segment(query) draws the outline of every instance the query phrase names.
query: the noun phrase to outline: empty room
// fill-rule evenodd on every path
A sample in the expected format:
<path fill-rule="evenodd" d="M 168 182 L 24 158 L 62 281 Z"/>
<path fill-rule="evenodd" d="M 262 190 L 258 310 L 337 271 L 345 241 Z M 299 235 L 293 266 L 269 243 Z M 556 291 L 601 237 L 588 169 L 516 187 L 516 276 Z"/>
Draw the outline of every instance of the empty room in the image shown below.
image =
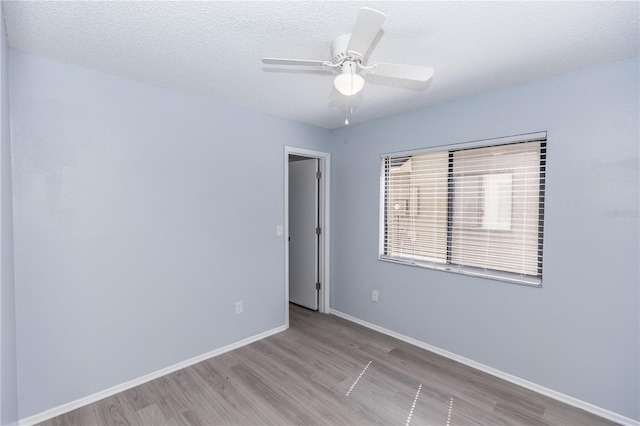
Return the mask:
<path fill-rule="evenodd" d="M 0 6 L 0 280 L 0 425 L 443 425 L 640 425 L 640 1 L 150 1 L 1 1 Z"/>

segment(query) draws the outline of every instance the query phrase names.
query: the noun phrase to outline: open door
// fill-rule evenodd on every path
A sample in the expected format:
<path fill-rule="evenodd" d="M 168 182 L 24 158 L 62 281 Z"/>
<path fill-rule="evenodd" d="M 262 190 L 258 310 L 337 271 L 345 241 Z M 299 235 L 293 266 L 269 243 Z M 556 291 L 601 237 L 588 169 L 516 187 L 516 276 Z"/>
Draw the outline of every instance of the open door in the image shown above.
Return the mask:
<path fill-rule="evenodd" d="M 319 225 L 319 213 L 318 209 L 319 189 L 317 176 L 319 160 L 314 158 L 306 158 L 290 156 L 289 163 L 289 301 L 314 310 L 318 310 L 318 297 L 319 289 L 315 286 L 319 281 L 318 277 L 319 253 L 319 243 L 317 230 Z"/>

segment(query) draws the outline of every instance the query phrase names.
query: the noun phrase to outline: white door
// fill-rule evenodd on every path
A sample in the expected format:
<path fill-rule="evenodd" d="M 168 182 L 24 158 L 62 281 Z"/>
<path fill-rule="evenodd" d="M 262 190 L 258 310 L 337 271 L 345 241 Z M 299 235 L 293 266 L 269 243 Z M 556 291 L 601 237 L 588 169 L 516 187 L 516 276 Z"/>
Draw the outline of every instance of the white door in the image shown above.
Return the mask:
<path fill-rule="evenodd" d="M 310 158 L 304 159 L 289 160 L 289 301 L 314 310 L 318 310 L 318 291 L 315 286 L 318 281 L 318 236 L 315 231 L 318 226 L 318 182 L 316 175 L 318 168 L 318 160 Z"/>

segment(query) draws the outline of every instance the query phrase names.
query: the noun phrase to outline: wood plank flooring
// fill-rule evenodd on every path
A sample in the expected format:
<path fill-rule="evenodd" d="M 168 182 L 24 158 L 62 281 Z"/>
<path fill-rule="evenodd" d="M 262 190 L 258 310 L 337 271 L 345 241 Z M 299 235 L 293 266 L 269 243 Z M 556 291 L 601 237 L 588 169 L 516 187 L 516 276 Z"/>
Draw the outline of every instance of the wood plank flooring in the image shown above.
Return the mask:
<path fill-rule="evenodd" d="M 321 425 L 437 425 L 446 426 L 471 425 L 609 425 L 613 423 L 442 357 L 331 315 L 322 315 L 291 304 L 290 313 L 290 328 L 286 331 L 160 378 L 47 421 L 43 425 L 278 425 L 292 424 Z"/>

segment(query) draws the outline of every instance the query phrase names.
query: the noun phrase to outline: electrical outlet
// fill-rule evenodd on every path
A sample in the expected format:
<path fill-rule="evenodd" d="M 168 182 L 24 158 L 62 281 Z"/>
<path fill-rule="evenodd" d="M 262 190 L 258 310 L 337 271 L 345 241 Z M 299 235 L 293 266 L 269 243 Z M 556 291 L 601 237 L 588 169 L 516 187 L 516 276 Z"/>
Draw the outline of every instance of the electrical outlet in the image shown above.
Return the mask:
<path fill-rule="evenodd" d="M 238 314 L 242 314 L 243 312 L 243 301 L 237 301 L 235 304 L 235 313 Z"/>
<path fill-rule="evenodd" d="M 374 302 L 378 302 L 378 300 L 379 294 L 377 290 L 372 290 L 372 301 Z"/>

